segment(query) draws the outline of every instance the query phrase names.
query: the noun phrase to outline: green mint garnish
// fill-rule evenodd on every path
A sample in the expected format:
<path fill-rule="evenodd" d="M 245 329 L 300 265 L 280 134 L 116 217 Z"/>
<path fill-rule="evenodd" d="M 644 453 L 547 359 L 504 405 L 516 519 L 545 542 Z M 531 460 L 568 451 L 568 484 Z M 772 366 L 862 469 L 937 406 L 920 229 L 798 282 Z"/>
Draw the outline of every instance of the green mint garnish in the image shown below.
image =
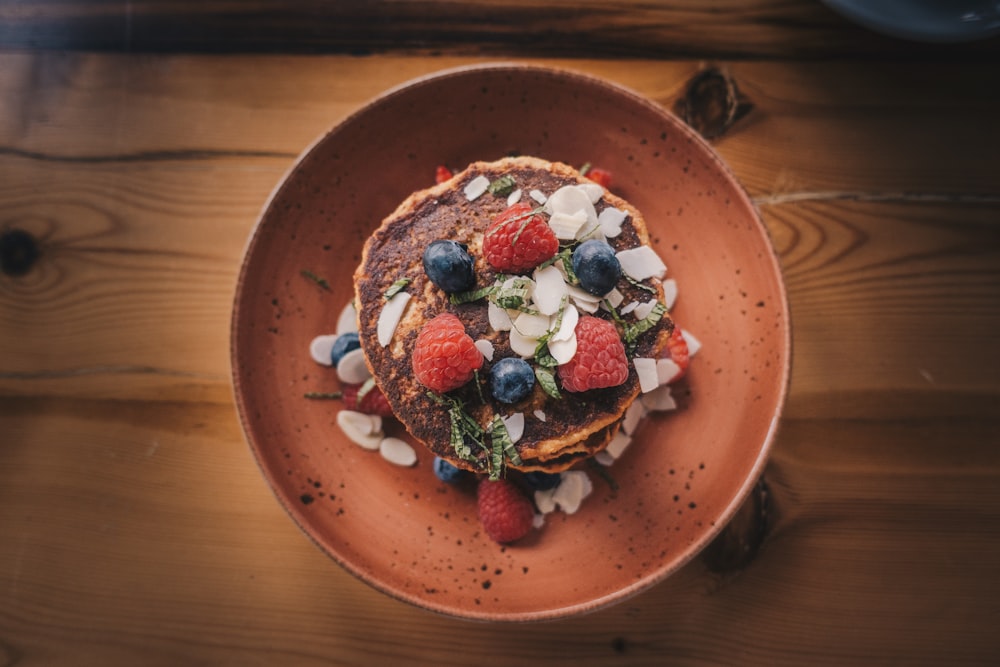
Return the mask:
<path fill-rule="evenodd" d="M 555 399 L 561 399 L 562 397 L 557 385 L 553 371 L 551 369 L 539 366 L 534 369 L 535 376 L 540 386 L 547 395 Z"/>
<path fill-rule="evenodd" d="M 502 476 L 505 465 L 505 458 L 510 460 L 513 465 L 520 465 L 522 462 L 503 420 L 500 416 L 496 414 L 489 428 L 491 440 L 491 467 L 489 479 L 495 481 Z"/>
<path fill-rule="evenodd" d="M 641 282 L 636 280 L 627 274 L 623 272 L 622 275 L 629 283 L 636 287 L 655 294 L 656 290 L 652 287 Z"/>
<path fill-rule="evenodd" d="M 587 162 L 580 167 L 579 172 L 582 176 L 584 176 L 589 172 L 592 167 L 591 163 Z"/>
<path fill-rule="evenodd" d="M 536 364 L 544 368 L 554 368 L 558 366 L 558 362 L 551 354 L 548 348 L 548 343 L 549 335 L 547 334 L 540 338 L 535 350 L 534 359 Z"/>
<path fill-rule="evenodd" d="M 496 286 L 491 286 L 465 292 L 453 293 L 449 295 L 449 300 L 452 305 L 460 305 L 477 301 L 494 293 Z"/>
<path fill-rule="evenodd" d="M 303 269 L 299 272 L 302 276 L 312 281 L 325 290 L 330 291 L 330 286 L 327 280 L 306 269 Z"/>
<path fill-rule="evenodd" d="M 507 196 L 513 191 L 516 186 L 516 183 L 513 177 L 509 175 L 504 175 L 494 180 L 488 185 L 487 190 L 489 193 L 495 196 Z"/>
<path fill-rule="evenodd" d="M 462 459 L 473 462 L 476 460 L 471 448 L 472 443 L 489 452 L 488 448 L 484 442 L 482 427 L 464 410 L 464 406 L 460 400 L 428 391 L 426 395 L 439 405 L 448 407 L 450 424 L 450 443 L 457 456 Z"/>
<path fill-rule="evenodd" d="M 401 291 L 411 282 L 411 278 L 404 278 L 395 281 L 383 294 L 384 299 L 388 300 Z"/>
<path fill-rule="evenodd" d="M 374 378 L 368 377 L 359 389 L 356 398 L 356 403 L 360 406 L 361 402 L 367 394 L 371 392 L 376 386 Z"/>
<path fill-rule="evenodd" d="M 342 398 L 342 392 L 306 392 L 303 398 L 312 399 L 329 400 Z"/>
<path fill-rule="evenodd" d="M 619 318 L 617 321 L 623 325 L 622 339 L 626 349 L 627 356 L 632 357 L 636 351 L 638 337 L 652 328 L 660 321 L 667 310 L 665 305 L 658 301 L 647 316 L 641 320 L 632 324 L 626 324 Z"/>

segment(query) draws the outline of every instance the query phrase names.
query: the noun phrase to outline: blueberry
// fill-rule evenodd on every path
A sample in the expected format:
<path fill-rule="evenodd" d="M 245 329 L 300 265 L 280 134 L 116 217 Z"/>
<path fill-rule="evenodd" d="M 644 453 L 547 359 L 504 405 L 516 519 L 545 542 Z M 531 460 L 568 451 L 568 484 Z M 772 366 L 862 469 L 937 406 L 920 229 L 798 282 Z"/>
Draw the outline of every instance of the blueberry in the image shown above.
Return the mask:
<path fill-rule="evenodd" d="M 474 262 L 467 249 L 466 245 L 450 240 L 436 240 L 428 245 L 423 254 L 423 265 L 427 276 L 434 284 L 447 293 L 455 293 L 471 290 L 475 284 Z"/>
<path fill-rule="evenodd" d="M 602 296 L 608 293 L 614 288 L 621 276 L 621 267 L 614 250 L 608 243 L 594 239 L 583 242 L 575 249 L 572 256 L 572 264 L 573 270 L 580 282 L 580 286 L 586 291 L 591 294 Z"/>
<path fill-rule="evenodd" d="M 435 457 L 433 467 L 435 475 L 442 481 L 451 484 L 458 483 L 468 475 L 468 472 L 457 467 L 446 460 L 439 457 Z"/>
<path fill-rule="evenodd" d="M 500 360 L 491 367 L 489 376 L 491 392 L 496 399 L 504 403 L 512 404 L 521 400 L 530 394 L 534 388 L 535 378 L 531 365 L 525 360 L 515 357 L 508 357 Z"/>
<path fill-rule="evenodd" d="M 331 349 L 331 357 L 332 365 L 336 367 L 343 356 L 349 352 L 360 347 L 359 335 L 355 332 L 349 332 L 338 336 Z"/>
<path fill-rule="evenodd" d="M 540 471 L 533 471 L 525 473 L 524 477 L 526 482 L 532 489 L 543 491 L 552 489 L 558 486 L 561 481 L 561 475 L 558 473 L 548 473 Z"/>

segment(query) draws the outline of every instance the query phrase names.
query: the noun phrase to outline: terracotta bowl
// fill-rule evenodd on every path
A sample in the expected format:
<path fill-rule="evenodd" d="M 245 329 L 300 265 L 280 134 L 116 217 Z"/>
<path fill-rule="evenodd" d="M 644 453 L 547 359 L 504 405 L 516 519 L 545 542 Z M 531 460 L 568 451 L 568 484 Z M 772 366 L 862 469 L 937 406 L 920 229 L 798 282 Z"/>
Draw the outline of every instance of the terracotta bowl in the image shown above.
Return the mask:
<path fill-rule="evenodd" d="M 616 603 L 655 584 L 683 566 L 718 534 L 758 480 L 775 432 L 789 377 L 790 335 L 786 297 L 773 245 L 747 195 L 714 151 L 690 129 L 658 105 L 612 83 L 576 73 L 522 65 L 492 65 L 451 70 L 414 81 L 385 93 L 332 129 L 303 154 L 268 202 L 249 242 L 238 283 L 232 321 L 232 363 L 236 402 L 249 445 L 277 498 L 300 528 L 341 566 L 386 594 L 437 612 L 480 619 L 517 621 L 562 617 Z M 613 190 L 644 211 L 655 245 L 681 289 L 672 315 L 704 344 L 676 393 L 680 409 L 646 419 L 626 454 L 611 468 L 617 491 L 595 476 L 595 491 L 576 515 L 550 514 L 543 528 L 512 547 L 495 545 L 479 528 L 473 492 L 439 482 L 432 472 L 432 457 L 419 446 L 417 466 L 402 469 L 346 440 L 334 421 L 341 402 L 306 400 L 304 392 L 336 390 L 335 371 L 312 362 L 308 349 L 313 336 L 334 331 L 338 313 L 352 297 L 351 275 L 366 237 L 410 192 L 431 185 L 439 163 L 461 168 L 471 162 L 518 153 L 580 165 L 590 161 L 614 172 Z M 329 281 L 329 290 L 302 276 L 303 269 Z"/>

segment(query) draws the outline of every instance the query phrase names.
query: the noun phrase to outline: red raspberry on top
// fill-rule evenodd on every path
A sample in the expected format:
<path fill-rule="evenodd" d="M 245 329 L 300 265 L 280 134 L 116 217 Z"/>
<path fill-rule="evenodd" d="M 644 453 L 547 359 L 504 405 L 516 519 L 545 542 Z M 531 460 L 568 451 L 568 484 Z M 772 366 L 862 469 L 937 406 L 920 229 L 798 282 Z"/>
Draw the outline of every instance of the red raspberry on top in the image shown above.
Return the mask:
<path fill-rule="evenodd" d="M 559 243 L 557 237 L 544 218 L 536 212 L 532 205 L 526 202 L 520 202 L 511 206 L 497 216 L 486 231 L 483 243 L 483 250 L 486 260 L 493 268 L 503 272 L 522 272 L 530 270 L 554 256 L 558 251 Z"/>
<path fill-rule="evenodd" d="M 684 375 L 690 364 L 690 360 L 689 349 L 680 327 L 675 325 L 664 350 L 661 355 L 663 357 L 669 357 L 678 366 L 679 370 L 669 382 L 677 381 Z"/>
<path fill-rule="evenodd" d="M 590 180 L 599 184 L 606 189 L 611 187 L 612 177 L 611 172 L 605 169 L 597 167 L 593 167 L 588 170 L 585 175 Z"/>
<path fill-rule="evenodd" d="M 443 165 L 437 165 L 435 172 L 435 182 L 439 184 L 450 179 L 453 175 L 451 171 L 447 166 Z"/>
<path fill-rule="evenodd" d="M 483 364 L 483 355 L 466 332 L 462 322 L 452 313 L 442 313 L 424 324 L 417 337 L 412 356 L 412 367 L 417 380 L 432 391 L 443 393 L 460 387 L 473 378 L 474 374 Z"/>
<path fill-rule="evenodd" d="M 479 484 L 477 490 L 477 506 L 480 523 L 489 537 L 499 543 L 509 543 L 524 537 L 533 528 L 534 509 L 530 500 L 518 487 L 509 480 L 501 479 L 494 481 L 484 478 Z"/>
<path fill-rule="evenodd" d="M 558 375 L 564 389 L 571 392 L 580 392 L 592 389 L 619 386 L 628 378 L 629 368 L 624 345 L 615 326 L 609 321 L 592 316 L 581 316 L 575 329 L 577 341 L 577 351 L 570 361 L 558 367 Z"/>
<path fill-rule="evenodd" d="M 349 410 L 386 417 L 394 416 L 392 410 L 385 396 L 378 386 L 374 386 L 358 399 L 362 384 L 349 384 L 342 387 L 342 398 L 345 408 Z"/>

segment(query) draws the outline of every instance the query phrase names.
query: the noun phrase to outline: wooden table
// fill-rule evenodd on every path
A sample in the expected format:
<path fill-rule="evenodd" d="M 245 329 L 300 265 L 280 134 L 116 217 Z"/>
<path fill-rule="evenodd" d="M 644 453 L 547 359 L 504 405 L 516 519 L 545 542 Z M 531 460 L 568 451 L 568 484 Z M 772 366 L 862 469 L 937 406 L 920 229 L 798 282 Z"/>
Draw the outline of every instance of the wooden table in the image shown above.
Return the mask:
<path fill-rule="evenodd" d="M 0 665 L 371 664 L 956 664 L 1000 661 L 1000 119 L 999 43 L 927 46 L 896 41 L 854 26 L 817 3 L 765 1 L 650 3 L 385 2 L 341 3 L 32 2 L 0 1 L 0 229 L 5 273 L 0 275 Z M 792 308 L 794 360 L 790 396 L 761 493 L 713 552 L 638 598 L 581 618 L 527 625 L 473 624 L 435 615 L 384 596 L 337 567 L 298 531 L 271 495 L 244 441 L 233 406 L 228 357 L 231 300 L 242 250 L 264 201 L 299 153 L 326 129 L 387 88 L 441 68 L 499 58 L 554 64 L 624 83 L 669 108 L 686 108 L 754 197 L 781 256 Z M 738 88 L 742 105 L 736 118 L 721 123 L 710 104 L 727 80 Z"/>

